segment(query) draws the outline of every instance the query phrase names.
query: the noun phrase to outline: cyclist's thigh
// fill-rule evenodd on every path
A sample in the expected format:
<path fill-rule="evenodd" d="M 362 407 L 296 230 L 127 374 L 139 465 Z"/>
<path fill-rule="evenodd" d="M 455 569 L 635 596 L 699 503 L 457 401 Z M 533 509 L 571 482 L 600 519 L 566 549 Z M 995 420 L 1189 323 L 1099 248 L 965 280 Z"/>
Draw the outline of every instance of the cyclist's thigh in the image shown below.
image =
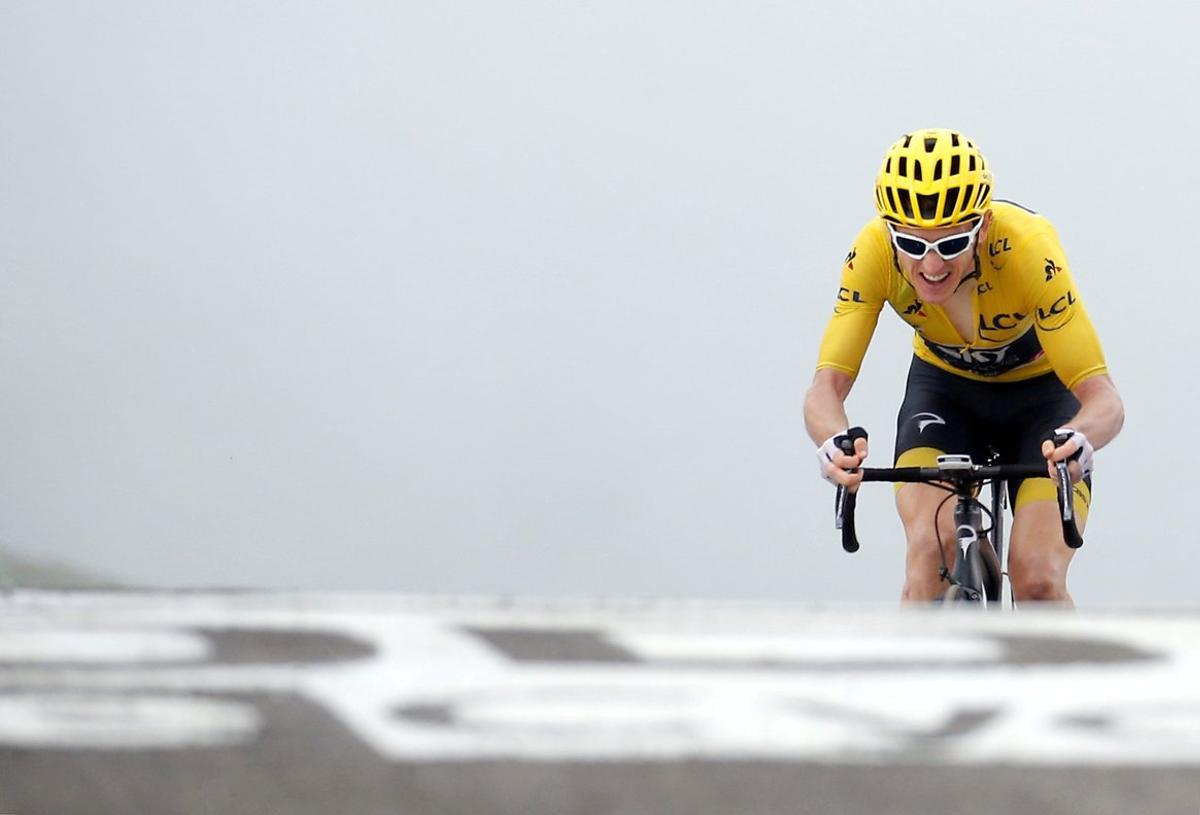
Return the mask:
<path fill-rule="evenodd" d="M 920 548 L 936 551 L 936 544 L 939 535 L 944 547 L 952 547 L 955 537 L 955 526 L 953 518 L 955 498 L 944 489 L 926 484 L 906 483 L 895 495 L 897 509 L 904 527 L 909 549 Z M 934 524 L 935 512 L 937 516 L 936 532 Z"/>
<path fill-rule="evenodd" d="M 934 466 L 938 455 L 949 452 L 969 453 L 975 420 L 955 397 L 955 390 L 962 380 L 914 357 L 908 377 L 904 399 L 898 412 L 894 466 Z M 896 506 L 902 520 L 910 550 L 936 552 L 937 533 L 940 533 L 943 544 L 954 537 L 953 500 L 945 501 L 948 495 L 945 490 L 928 485 L 911 483 L 895 485 Z M 937 532 L 933 525 L 937 512 Z"/>
<path fill-rule="evenodd" d="M 948 452 L 978 455 L 976 442 L 980 420 L 975 410 L 961 399 L 965 383 L 963 378 L 940 370 L 914 357 L 908 377 L 904 399 L 898 412 L 894 466 L 934 466 L 937 455 Z M 898 492 L 913 485 L 897 488 Z"/>
<path fill-rule="evenodd" d="M 1041 509 L 1029 518 L 1041 517 L 1041 513 L 1049 511 L 1059 538 L 1061 539 L 1061 519 L 1057 502 L 1057 482 L 1047 477 L 1024 479 L 1016 490 L 1012 502 L 1014 513 L 1018 513 L 1026 506 L 1036 504 L 1049 504 L 1050 510 Z M 1090 476 L 1073 485 L 1073 501 L 1076 524 L 1081 532 L 1085 528 L 1092 499 L 1092 481 Z"/>

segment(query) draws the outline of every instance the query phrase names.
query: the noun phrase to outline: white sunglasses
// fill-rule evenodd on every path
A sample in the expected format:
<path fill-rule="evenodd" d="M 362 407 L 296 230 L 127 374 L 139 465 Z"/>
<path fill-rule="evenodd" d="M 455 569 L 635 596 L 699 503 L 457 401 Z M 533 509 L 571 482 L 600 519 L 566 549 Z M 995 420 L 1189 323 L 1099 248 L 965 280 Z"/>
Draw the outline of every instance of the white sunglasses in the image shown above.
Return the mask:
<path fill-rule="evenodd" d="M 945 237 L 931 242 L 915 236 L 897 232 L 891 222 L 886 222 L 893 242 L 898 250 L 914 260 L 922 260 L 929 251 L 933 250 L 944 260 L 950 260 L 961 255 L 969 249 L 975 236 L 982 225 L 984 219 L 980 218 L 970 231 Z"/>

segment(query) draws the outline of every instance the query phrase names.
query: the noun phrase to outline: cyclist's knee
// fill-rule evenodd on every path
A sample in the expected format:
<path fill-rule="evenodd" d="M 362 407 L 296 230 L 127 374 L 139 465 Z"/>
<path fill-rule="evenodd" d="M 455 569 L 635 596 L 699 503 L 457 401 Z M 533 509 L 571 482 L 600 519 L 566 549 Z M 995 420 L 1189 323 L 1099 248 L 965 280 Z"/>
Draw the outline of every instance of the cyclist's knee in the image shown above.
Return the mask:
<path fill-rule="evenodd" d="M 906 541 L 907 560 L 911 563 L 915 560 L 940 562 L 946 557 L 952 558 L 955 551 L 955 533 L 952 526 L 945 525 L 941 530 L 936 529 L 928 517 L 922 522 L 918 521 L 911 523 L 902 516 Z"/>
<path fill-rule="evenodd" d="M 939 552 L 937 538 L 932 529 L 924 529 L 908 537 L 905 564 L 905 580 L 901 598 L 903 602 L 927 602 L 940 596 L 946 586 L 942 577 L 942 569 L 952 566 L 954 553 L 952 545 L 943 552 Z"/>
<path fill-rule="evenodd" d="M 947 545 L 946 536 L 942 538 L 940 551 L 938 537 L 931 528 L 923 530 L 907 530 L 906 552 L 905 557 L 906 579 L 912 581 L 930 577 L 938 579 L 940 568 L 951 566 L 956 553 L 951 539 L 951 545 Z"/>
<path fill-rule="evenodd" d="M 945 491 L 919 484 L 908 484 L 897 495 L 897 507 L 906 537 L 905 580 L 901 596 L 902 603 L 927 602 L 938 599 L 947 587 L 941 576 L 942 567 L 952 567 L 955 554 L 955 540 L 951 512 L 937 512 L 945 497 Z M 940 532 L 935 526 L 935 514 L 940 515 Z M 939 551 L 939 534 L 941 546 Z"/>
<path fill-rule="evenodd" d="M 1014 594 L 1018 601 L 1047 602 L 1063 602 L 1069 599 L 1066 583 L 1066 570 L 1046 559 L 1030 559 L 1025 561 L 1015 560 L 1010 564 L 1010 577 Z"/>
<path fill-rule="evenodd" d="M 925 579 L 912 580 L 910 576 L 904 583 L 901 596 L 901 602 L 907 604 L 932 602 L 941 597 L 945 589 L 945 585 L 938 579 L 932 582 Z"/>

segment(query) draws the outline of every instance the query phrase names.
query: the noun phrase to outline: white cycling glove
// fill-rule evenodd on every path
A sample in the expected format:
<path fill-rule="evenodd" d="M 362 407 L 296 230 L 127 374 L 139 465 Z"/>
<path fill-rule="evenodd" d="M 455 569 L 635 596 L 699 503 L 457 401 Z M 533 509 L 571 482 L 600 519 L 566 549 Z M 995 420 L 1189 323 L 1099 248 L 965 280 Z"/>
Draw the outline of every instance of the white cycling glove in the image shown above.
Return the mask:
<path fill-rule="evenodd" d="M 1054 433 L 1069 436 L 1062 442 L 1072 441 L 1076 442 L 1077 452 L 1071 456 L 1069 460 L 1075 460 L 1079 462 L 1081 470 L 1081 477 L 1086 477 L 1092 473 L 1094 466 L 1093 458 L 1094 454 L 1094 448 L 1083 433 L 1069 427 L 1064 426 L 1055 429 Z"/>
<path fill-rule="evenodd" d="M 833 462 L 833 454 L 839 451 L 835 441 L 839 436 L 845 436 L 845 430 L 843 432 L 830 437 L 818 448 L 816 452 L 820 474 L 823 479 L 832 484 L 837 483 L 827 470 L 827 465 Z"/>
<path fill-rule="evenodd" d="M 860 427 L 847 429 L 830 437 L 818 448 L 816 452 L 820 475 L 825 480 L 832 484 L 837 485 L 836 481 L 826 469 L 826 465 L 832 463 L 834 454 L 840 451 L 837 442 L 850 439 L 852 444 L 856 438 L 867 438 L 866 432 Z"/>

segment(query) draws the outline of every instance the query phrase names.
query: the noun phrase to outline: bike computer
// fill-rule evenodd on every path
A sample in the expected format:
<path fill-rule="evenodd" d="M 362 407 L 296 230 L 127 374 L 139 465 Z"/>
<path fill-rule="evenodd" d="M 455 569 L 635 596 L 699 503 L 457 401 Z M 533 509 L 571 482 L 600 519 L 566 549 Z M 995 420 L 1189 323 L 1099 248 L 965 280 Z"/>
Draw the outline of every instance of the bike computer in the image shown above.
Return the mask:
<path fill-rule="evenodd" d="M 946 454 L 937 456 L 937 465 L 939 470 L 969 470 L 974 466 L 969 455 L 963 454 Z"/>

